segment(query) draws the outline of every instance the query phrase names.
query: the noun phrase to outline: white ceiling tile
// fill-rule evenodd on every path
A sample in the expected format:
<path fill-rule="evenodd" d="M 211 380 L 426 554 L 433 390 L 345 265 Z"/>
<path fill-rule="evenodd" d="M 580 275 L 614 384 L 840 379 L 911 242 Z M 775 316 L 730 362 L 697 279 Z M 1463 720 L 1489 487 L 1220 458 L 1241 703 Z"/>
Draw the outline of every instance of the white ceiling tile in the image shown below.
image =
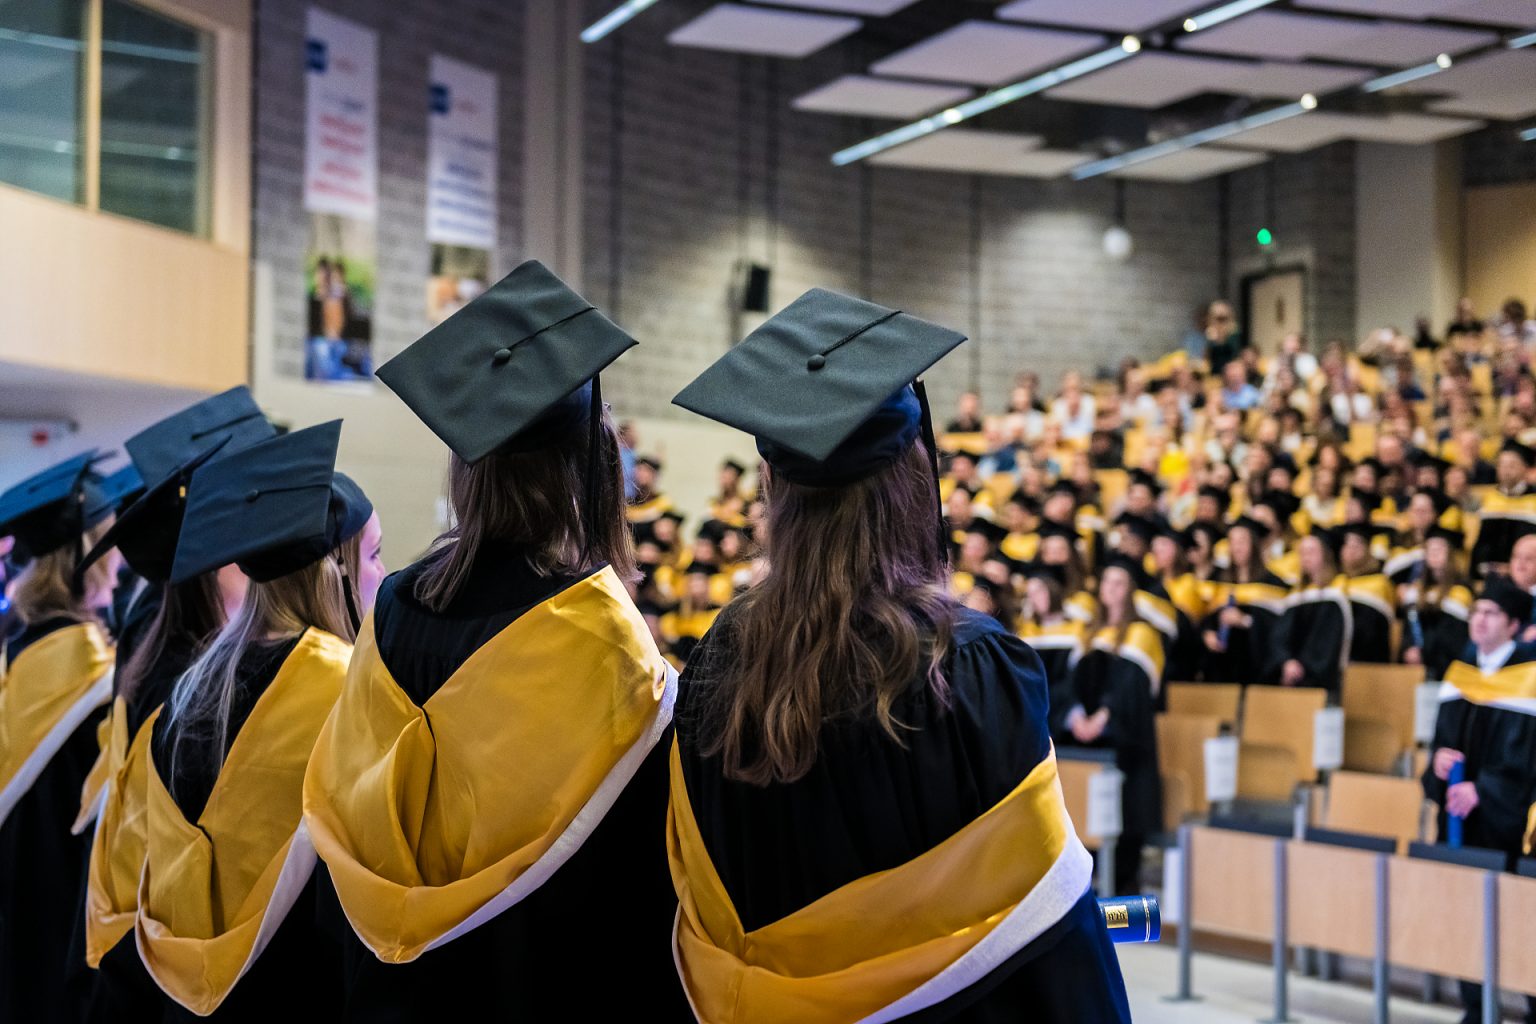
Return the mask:
<path fill-rule="evenodd" d="M 1531 0 L 1295 0 L 1300 7 L 1385 17 L 1417 19 L 1433 18 L 1512 27 L 1536 26 L 1536 4 Z"/>
<path fill-rule="evenodd" d="M 793 58 L 805 57 L 858 30 L 863 23 L 857 18 L 843 17 L 751 7 L 733 3 L 720 3 L 671 33 L 667 40 L 674 45 Z"/>
<path fill-rule="evenodd" d="M 1070 27 L 1095 29 L 1116 33 L 1140 32 L 1180 18 L 1199 8 L 1198 0 L 1089 0 L 1017 0 L 1006 4 L 997 11 L 997 16 L 1004 19 Z"/>
<path fill-rule="evenodd" d="M 982 21 L 967 21 L 877 62 L 871 69 L 878 74 L 984 85 L 1002 85 L 1105 46 L 1103 36 L 1045 29 L 1035 29 Z"/>
<path fill-rule="evenodd" d="M 1208 91 L 1228 91 L 1223 85 L 1249 67 L 1248 63 L 1211 57 L 1157 52 L 1144 52 L 1109 67 L 1048 91 L 1047 95 L 1054 99 L 1156 109 Z"/>
<path fill-rule="evenodd" d="M 1198 148 L 1175 152 L 1160 158 L 1112 172 L 1112 176 L 1142 180 L 1178 182 L 1190 182 L 1261 163 L 1269 158 L 1267 153 L 1208 147 Z"/>
<path fill-rule="evenodd" d="M 1438 113 L 1463 114 L 1504 119 L 1518 119 L 1536 114 L 1536 49 L 1496 51 L 1455 64 L 1452 68 L 1414 84 L 1408 88 L 1450 95 L 1429 104 L 1430 109 Z"/>
<path fill-rule="evenodd" d="M 757 2 L 777 5 L 811 9 L 837 13 L 879 17 L 888 16 L 913 4 L 917 0 L 757 0 Z"/>
<path fill-rule="evenodd" d="M 900 81 L 861 75 L 846 75 L 793 100 L 795 109 L 817 112 L 902 119 L 913 119 L 963 101 L 973 95 L 973 90 L 966 87 Z"/>
<path fill-rule="evenodd" d="M 1082 153 L 1040 149 L 1041 138 L 1030 134 L 950 128 L 929 135 L 871 158 L 870 163 L 886 166 L 957 172 L 1032 177 L 1055 177 L 1088 160 Z"/>
<path fill-rule="evenodd" d="M 1264 61 L 1257 64 L 1250 64 L 1245 72 L 1233 78 L 1230 91 L 1244 95 L 1278 98 L 1293 98 L 1307 92 L 1323 94 L 1360 83 L 1373 76 L 1374 72 L 1364 69 L 1321 64 L 1273 61 Z"/>
<path fill-rule="evenodd" d="M 1178 45 L 1185 50 L 1243 55 L 1273 59 L 1321 58 L 1346 62 L 1393 66 L 1408 65 L 1431 60 L 1440 52 L 1454 54 L 1495 41 L 1496 35 L 1483 31 L 1398 22 L 1368 21 L 1273 11 L 1259 11 L 1183 38 Z"/>
<path fill-rule="evenodd" d="M 1298 152 L 1346 139 L 1404 144 L 1423 144 L 1459 135 L 1482 127 L 1482 121 L 1397 112 L 1386 116 L 1370 116 L 1324 111 L 1315 111 L 1237 134 L 1224 141 L 1237 146 L 1285 152 Z"/>

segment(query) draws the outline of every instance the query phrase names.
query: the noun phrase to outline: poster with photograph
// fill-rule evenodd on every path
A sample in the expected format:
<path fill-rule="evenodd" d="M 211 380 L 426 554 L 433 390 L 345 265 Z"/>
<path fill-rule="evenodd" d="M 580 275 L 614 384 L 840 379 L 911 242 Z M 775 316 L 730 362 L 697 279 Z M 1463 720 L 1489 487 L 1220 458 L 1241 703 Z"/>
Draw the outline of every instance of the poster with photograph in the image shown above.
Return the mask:
<path fill-rule="evenodd" d="M 372 348 L 376 262 L 377 173 L 377 34 L 372 30 L 312 7 L 308 13 L 306 44 L 306 117 L 304 207 L 310 212 L 309 241 L 305 262 L 307 308 L 304 369 L 306 379 L 329 382 L 372 380 Z"/>
<path fill-rule="evenodd" d="M 427 241 L 431 244 L 427 305 L 428 321 L 435 326 L 490 286 L 491 256 L 497 241 L 498 193 L 497 79 L 494 74 L 436 54 L 431 58 L 428 101 Z"/>

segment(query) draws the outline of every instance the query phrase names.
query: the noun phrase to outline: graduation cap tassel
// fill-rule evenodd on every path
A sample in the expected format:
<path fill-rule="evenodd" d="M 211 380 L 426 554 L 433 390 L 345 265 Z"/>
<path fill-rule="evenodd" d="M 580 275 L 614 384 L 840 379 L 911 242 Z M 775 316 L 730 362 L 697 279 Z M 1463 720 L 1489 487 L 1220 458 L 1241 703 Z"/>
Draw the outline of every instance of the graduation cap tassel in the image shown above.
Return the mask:
<path fill-rule="evenodd" d="M 937 554 L 940 559 L 945 559 L 946 543 L 944 524 L 944 517 L 936 439 L 931 414 L 930 405 L 923 380 L 919 378 L 912 383 L 921 408 L 921 437 L 926 448 L 930 464 L 934 486 L 936 521 Z"/>
<path fill-rule="evenodd" d="M 603 466 L 602 423 L 603 410 L 600 379 L 600 375 L 594 375 L 591 380 L 591 405 L 589 415 L 589 450 L 585 484 L 585 496 L 582 514 L 584 534 L 582 548 L 582 560 L 585 565 L 590 565 L 599 529 L 599 497 L 600 475 L 607 467 Z"/>

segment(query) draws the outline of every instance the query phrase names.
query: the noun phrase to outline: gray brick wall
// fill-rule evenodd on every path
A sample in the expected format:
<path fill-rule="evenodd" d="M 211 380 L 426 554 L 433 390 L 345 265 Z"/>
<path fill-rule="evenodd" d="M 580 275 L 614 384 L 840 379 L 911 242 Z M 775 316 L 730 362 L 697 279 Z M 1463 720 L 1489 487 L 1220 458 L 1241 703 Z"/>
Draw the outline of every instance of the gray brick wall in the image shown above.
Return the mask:
<path fill-rule="evenodd" d="M 587 53 L 585 284 L 596 302 L 609 304 L 643 343 L 610 373 L 615 404 L 632 416 L 670 416 L 670 396 L 754 323 L 732 315 L 728 302 L 733 264 L 744 255 L 773 267 L 772 306 L 778 309 L 812 284 L 849 290 L 968 331 L 973 338 L 929 376 L 935 402 L 944 411 L 973 379 L 993 406 L 1002 404 L 1016 372 L 1034 368 L 1050 388 L 1065 369 L 1115 365 L 1126 354 L 1152 358 L 1176 346 L 1194 309 L 1219 287 L 1215 185 L 1130 185 L 1127 212 L 1137 251 L 1126 264 L 1114 264 L 1103 255 L 1101 239 L 1113 210 L 1113 185 L 832 166 L 829 154 L 883 126 L 855 119 L 797 113 L 789 107 L 793 97 L 856 67 L 853 48 L 835 46 L 804 61 L 774 61 L 667 46 L 664 36 L 694 12 L 686 5 L 659 5 Z M 620 207 L 617 253 L 611 228 L 615 197 Z"/>
<path fill-rule="evenodd" d="M 501 121 L 499 251 L 492 273 L 509 271 L 520 260 L 522 101 L 520 5 L 499 0 L 436 0 L 432 3 L 379 3 L 374 0 L 327 0 L 324 9 L 374 29 L 379 34 L 379 204 L 377 226 L 377 306 L 374 323 L 374 360 L 380 363 L 420 336 L 426 327 L 425 290 L 431 252 L 425 240 L 426 113 L 427 76 L 431 54 L 440 53 L 499 73 Z M 254 257 L 273 266 L 274 352 L 281 373 L 302 376 L 305 311 L 303 264 L 308 235 L 308 215 L 303 208 L 304 80 L 303 41 L 307 4 L 299 0 L 260 0 L 256 5 L 256 70 L 254 176 Z"/>
<path fill-rule="evenodd" d="M 1355 153 L 1353 143 L 1338 143 L 1305 153 L 1276 155 L 1270 163 L 1236 172 L 1228 177 L 1228 252 L 1227 293 L 1236 303 L 1242 300 L 1242 280 L 1271 268 L 1305 267 L 1307 274 L 1307 330 L 1315 350 L 1330 339 L 1353 340 L 1355 313 Z M 1268 226 L 1275 235 L 1275 244 L 1270 251 L 1261 250 L 1254 238 L 1259 228 Z"/>

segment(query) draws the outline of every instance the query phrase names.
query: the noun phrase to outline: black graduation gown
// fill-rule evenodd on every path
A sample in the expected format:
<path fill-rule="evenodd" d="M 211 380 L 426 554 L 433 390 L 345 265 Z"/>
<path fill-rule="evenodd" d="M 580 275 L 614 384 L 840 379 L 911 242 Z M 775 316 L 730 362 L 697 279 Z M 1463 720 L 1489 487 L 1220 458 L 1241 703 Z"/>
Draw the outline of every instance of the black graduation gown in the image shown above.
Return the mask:
<path fill-rule="evenodd" d="M 1271 649 L 1263 682 L 1279 683 L 1284 662 L 1294 659 L 1301 663 L 1306 673 L 1299 686 L 1322 687 L 1330 693 L 1331 703 L 1336 703 L 1341 690 L 1343 659 L 1347 652 L 1353 623 L 1352 609 L 1346 597 L 1337 586 L 1300 589 L 1289 598 L 1271 636 Z"/>
<path fill-rule="evenodd" d="M 1428 595 L 1417 609 L 1419 629 L 1422 634 L 1421 659 L 1427 680 L 1442 680 L 1449 665 L 1459 658 L 1469 643 L 1468 624 L 1467 620 L 1473 596 L 1466 587 L 1456 586 L 1449 593 L 1437 592 Z M 1409 613 L 1411 606 L 1405 606 L 1400 610 L 1403 621 L 1403 643 L 1405 647 L 1415 644 Z"/>
<path fill-rule="evenodd" d="M 70 954 L 71 988 L 79 1007 L 79 1020 L 107 1024 L 161 1020 L 171 1005 L 144 966 L 131 931 L 103 956 L 98 969 L 92 970 L 85 961 L 86 941 L 84 923 L 87 880 L 83 878 L 75 920 Z M 150 714 L 168 699 L 176 681 L 195 658 L 198 646 L 193 637 L 169 637 L 161 656 L 146 672 L 126 706 L 130 744 Z M 161 587 L 146 592 L 130 611 L 127 630 L 115 653 L 118 674 L 131 659 L 145 627 L 159 608 Z"/>
<path fill-rule="evenodd" d="M 681 677 L 676 721 L 681 765 L 695 819 L 707 852 L 747 931 L 769 924 L 862 877 L 904 864 L 956 833 L 1011 792 L 1048 751 L 1048 690 L 1039 660 L 1026 644 L 980 613 L 962 609 L 945 669 L 951 695 L 948 709 L 932 698 L 924 678 L 917 678 L 891 711 L 906 726 L 898 743 L 868 715 L 850 715 L 823 724 L 816 762 L 806 776 L 793 782 L 758 786 L 725 778 L 718 758 L 704 755 L 706 706 L 720 666 L 732 662 L 731 607 L 726 608 Z M 1028 1021 L 1092 1024 L 1130 1020 L 1118 963 L 1090 890 L 1062 920 L 975 985 L 909 1019 L 963 1024 Z"/>
<path fill-rule="evenodd" d="M 1144 839 L 1162 830 L 1163 808 L 1156 736 L 1156 692 L 1161 690 L 1161 663 L 1149 650 L 1158 641 L 1150 625 L 1136 622 L 1118 650 L 1109 649 L 1116 631 L 1104 629 L 1077 663 L 1066 684 L 1053 688 L 1051 699 L 1051 728 L 1059 747 L 1084 746 L 1073 736 L 1067 721 L 1075 706 L 1090 716 L 1102 708 L 1109 709 L 1109 721 L 1099 738 L 1085 746 L 1115 751 L 1116 765 L 1124 776 L 1122 791 L 1122 832 L 1124 860 L 1117 856 L 1117 886 L 1134 886 Z M 1127 654 L 1138 647 L 1144 655 L 1138 659 Z"/>
<path fill-rule="evenodd" d="M 1200 629 L 1221 632 L 1220 615 L 1227 605 L 1227 594 L 1236 588 L 1236 606 L 1253 620 L 1250 628 L 1233 628 L 1228 631 L 1226 651 L 1213 651 L 1202 644 L 1201 671 L 1204 681 L 1245 684 L 1269 681 L 1269 662 L 1273 648 L 1272 635 L 1283 609 L 1280 604 L 1289 588 L 1278 576 L 1266 571 L 1250 584 L 1214 583 L 1217 599 L 1210 602 L 1211 610 L 1202 621 Z M 1248 600 L 1256 588 L 1260 588 L 1261 600 Z"/>
<path fill-rule="evenodd" d="M 1454 696 L 1441 702 L 1430 752 L 1432 757 L 1421 778 L 1426 796 L 1437 805 L 1441 842 L 1448 835 L 1445 802 L 1447 784 L 1433 773 L 1433 752 L 1443 747 L 1461 751 L 1465 756 L 1465 780 L 1475 782 L 1480 802 L 1462 824 L 1463 845 L 1502 851 L 1512 860 L 1520 854 L 1529 811 L 1536 798 L 1536 713 L 1503 708 Z M 1518 644 L 1504 668 L 1536 662 L 1536 645 Z M 1475 668 L 1477 661 L 1475 648 L 1469 645 L 1459 660 Z"/>
<path fill-rule="evenodd" d="M 1387 577 L 1378 572 L 1345 579 L 1343 585 L 1351 603 L 1352 625 L 1349 659 L 1351 663 L 1385 664 L 1393 661 L 1392 625 L 1396 617 L 1395 591 Z"/>
<path fill-rule="evenodd" d="M 95 711 L 73 732 L 0 827 L 0 1022 L 22 1024 L 62 1019 L 68 1013 L 61 1001 L 66 985 L 74 910 L 83 891 L 89 835 L 73 836 L 70 830 L 79 812 L 82 786 L 99 752 L 97 729 L 106 712 L 105 706 Z M 6 643 L 7 658 L 12 662 L 30 645 L 76 622 L 57 617 L 30 625 Z"/>
<path fill-rule="evenodd" d="M 668 786 L 669 729 L 583 845 L 537 890 L 488 922 L 406 964 L 382 963 L 346 925 L 332 889 L 332 911 L 343 934 L 347 998 L 344 1020 L 413 1022 L 482 1019 L 513 1021 L 620 1020 L 642 1015 L 666 1022 L 691 1020 L 671 956 L 670 935 L 676 908 L 664 843 Z M 412 566 L 385 579 L 373 609 L 378 652 L 394 681 L 418 705 L 424 704 L 466 659 L 524 613 L 580 580 L 569 576 L 540 577 L 529 568 L 521 548 L 488 543 L 464 587 L 443 614 L 434 613 L 413 598 L 410 590 L 420 568 Z"/>
<path fill-rule="evenodd" d="M 1042 627 L 1028 622 L 1021 631 L 1021 635 L 1040 658 L 1051 692 L 1055 693 L 1055 687 L 1069 679 L 1073 667 L 1083 651 L 1084 637 L 1083 624 L 1069 619 Z"/>
<path fill-rule="evenodd" d="M 181 1024 L 204 1020 L 261 1024 L 292 1019 L 299 1004 L 315 1020 L 337 1020 L 342 1012 L 341 985 L 341 949 L 329 914 L 322 916 L 321 908 L 331 904 L 322 895 L 331 889 L 323 864 L 319 864 L 266 947 L 214 1013 L 207 1017 L 198 1016 L 165 998 L 159 1020 Z M 215 786 L 226 752 L 216 752 L 209 748 L 184 750 L 174 780 L 168 769 L 174 733 L 163 714 L 150 741 L 153 764 L 184 817 L 192 823 L 200 816 Z M 297 638 L 278 644 L 251 647 L 240 659 L 229 730 L 231 744 L 298 642 Z M 127 955 L 122 942 L 109 953 L 110 958 Z M 133 934 L 124 939 L 131 950 Z"/>

